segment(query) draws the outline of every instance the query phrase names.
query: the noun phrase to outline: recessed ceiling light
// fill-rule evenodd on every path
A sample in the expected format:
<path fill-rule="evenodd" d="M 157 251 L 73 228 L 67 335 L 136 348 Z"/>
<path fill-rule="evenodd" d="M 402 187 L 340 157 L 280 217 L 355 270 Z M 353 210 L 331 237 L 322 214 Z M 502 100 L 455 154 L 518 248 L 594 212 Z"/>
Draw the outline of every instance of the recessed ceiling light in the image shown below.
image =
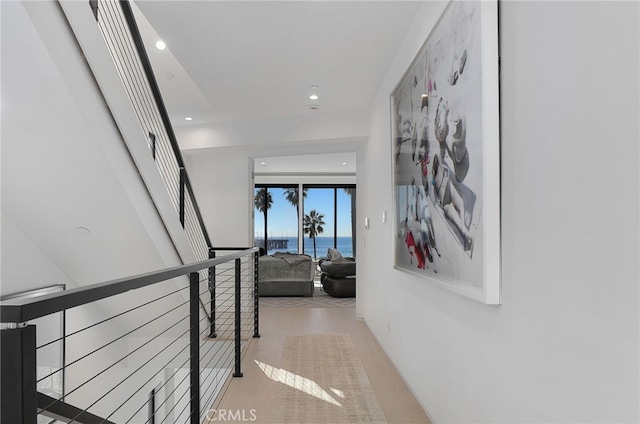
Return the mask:
<path fill-rule="evenodd" d="M 260 165 L 263 165 L 261 166 L 265 167 L 267 166 L 266 162 L 261 162 Z"/>
<path fill-rule="evenodd" d="M 316 101 L 319 99 L 318 89 L 319 89 L 318 85 L 311 85 L 309 88 L 309 99 L 315 102 Z"/>
<path fill-rule="evenodd" d="M 194 119 L 191 117 L 185 117 L 185 120 L 187 121 L 191 121 Z"/>
<path fill-rule="evenodd" d="M 160 50 L 164 50 L 166 47 L 166 43 L 161 40 L 158 40 L 156 43 L 156 48 Z"/>
<path fill-rule="evenodd" d="M 347 165 L 347 162 L 343 162 L 341 163 L 343 166 Z"/>

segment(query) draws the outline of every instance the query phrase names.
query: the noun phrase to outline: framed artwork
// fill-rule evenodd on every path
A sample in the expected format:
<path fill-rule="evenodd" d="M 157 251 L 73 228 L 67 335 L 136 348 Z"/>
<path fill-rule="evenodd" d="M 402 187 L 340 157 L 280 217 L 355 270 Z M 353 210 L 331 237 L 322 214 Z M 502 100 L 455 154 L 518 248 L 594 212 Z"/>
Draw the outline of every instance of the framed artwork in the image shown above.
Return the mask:
<path fill-rule="evenodd" d="M 65 394 L 64 385 L 65 343 L 65 315 L 63 311 L 32 320 L 28 324 L 37 326 L 36 336 L 37 362 L 37 391 L 57 399 L 63 399 Z M 1 296 L 0 300 L 21 299 L 27 299 L 63 291 L 67 288 L 65 284 L 58 284 Z M 49 422 L 52 420 L 38 416 L 38 422 Z"/>
<path fill-rule="evenodd" d="M 488 304 L 500 304 L 500 179 L 498 46 L 496 1 L 463 1 L 451 0 L 406 72 L 391 94 L 391 125 L 395 224 L 394 233 L 395 268 L 424 277 L 445 288 Z"/>

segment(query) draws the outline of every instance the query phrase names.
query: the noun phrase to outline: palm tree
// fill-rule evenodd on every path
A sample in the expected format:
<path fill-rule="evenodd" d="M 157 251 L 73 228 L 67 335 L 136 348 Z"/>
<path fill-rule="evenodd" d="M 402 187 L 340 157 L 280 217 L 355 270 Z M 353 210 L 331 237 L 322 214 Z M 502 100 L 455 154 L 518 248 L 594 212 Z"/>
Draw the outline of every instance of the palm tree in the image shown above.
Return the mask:
<path fill-rule="evenodd" d="M 316 249 L 316 239 L 317 235 L 322 234 L 324 230 L 322 226 L 326 223 L 323 221 L 324 215 L 319 213 L 315 210 L 311 210 L 309 214 L 304 216 L 303 221 L 303 230 L 305 234 L 309 234 L 309 237 L 313 240 L 314 254 L 314 260 L 317 256 Z"/>
<path fill-rule="evenodd" d="M 254 204 L 256 208 L 259 211 L 264 214 L 264 246 L 265 252 L 268 251 L 267 232 L 267 210 L 273 205 L 273 200 L 271 195 L 268 191 L 266 187 L 257 190 L 254 200 Z"/>
<path fill-rule="evenodd" d="M 292 205 L 296 207 L 297 215 L 298 217 L 299 213 L 299 190 L 296 186 L 296 188 L 285 188 L 283 193 L 287 201 L 291 203 Z M 303 188 L 303 197 L 304 199 L 307 195 L 308 188 Z"/>
<path fill-rule="evenodd" d="M 353 257 L 356 257 L 356 188 L 344 188 L 345 192 L 350 196 L 351 202 L 351 225 L 352 247 L 352 251 Z"/>

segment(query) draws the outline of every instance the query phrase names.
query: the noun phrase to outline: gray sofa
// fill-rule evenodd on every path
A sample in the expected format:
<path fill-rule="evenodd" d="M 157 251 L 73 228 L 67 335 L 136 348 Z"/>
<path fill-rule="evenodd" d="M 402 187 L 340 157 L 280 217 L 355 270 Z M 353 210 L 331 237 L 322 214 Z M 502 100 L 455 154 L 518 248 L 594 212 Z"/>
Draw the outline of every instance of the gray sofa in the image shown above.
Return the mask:
<path fill-rule="evenodd" d="M 314 289 L 315 266 L 310 256 L 301 254 L 296 254 L 284 252 L 277 252 L 272 255 L 259 256 L 258 267 L 259 280 L 258 278 L 259 296 L 312 296 Z"/>
<path fill-rule="evenodd" d="M 321 280 L 323 288 L 328 295 L 335 297 L 356 297 L 356 261 L 352 258 L 345 258 L 345 262 L 320 261 L 320 266 L 322 271 Z"/>
<path fill-rule="evenodd" d="M 321 259 L 319 263 L 322 272 L 321 277 L 321 281 L 324 291 L 329 295 L 335 297 L 356 297 L 356 263 L 354 258 L 348 257 L 343 257 L 336 249 L 328 248 L 327 259 Z"/>

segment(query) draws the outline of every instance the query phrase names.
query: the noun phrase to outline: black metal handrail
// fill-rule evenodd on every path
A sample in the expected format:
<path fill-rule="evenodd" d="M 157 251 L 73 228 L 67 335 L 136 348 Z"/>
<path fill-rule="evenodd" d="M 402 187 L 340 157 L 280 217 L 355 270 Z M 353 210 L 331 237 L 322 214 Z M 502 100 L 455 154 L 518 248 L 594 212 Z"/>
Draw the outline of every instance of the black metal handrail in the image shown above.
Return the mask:
<path fill-rule="evenodd" d="M 216 258 L 166 269 L 94 284 L 34 298 L 22 299 L 12 299 L 2 302 L 0 309 L 0 321 L 4 323 L 21 323 L 54 313 L 89 303 L 129 291 L 205 269 L 214 267 L 230 260 L 240 258 L 249 254 L 258 252 L 258 248 L 248 248 L 239 252 L 228 254 L 221 258 Z"/>
<path fill-rule="evenodd" d="M 184 176 L 181 182 L 188 193 L 193 205 L 198 220 L 208 247 L 212 246 L 210 239 L 194 194 L 192 185 L 187 173 L 185 163 L 170 119 L 156 79 L 138 27 L 131 7 L 128 0 L 121 0 L 120 4 L 136 49 L 147 79 L 154 99 L 157 105 L 160 115 L 179 167 Z M 184 210 L 182 210 L 180 218 L 182 223 L 184 223 Z M 98 13 L 96 4 L 96 14 Z M 184 198 L 180 200 L 184 203 Z"/>
<path fill-rule="evenodd" d="M 92 414 L 67 402 L 65 398 L 54 399 L 36 391 L 36 377 L 35 373 L 36 355 L 35 326 L 24 323 L 45 316 L 94 302 L 127 292 L 185 276 L 189 276 L 189 314 L 185 317 L 189 319 L 189 359 L 190 364 L 189 413 L 191 424 L 199 423 L 201 415 L 200 364 L 200 351 L 201 337 L 199 308 L 202 304 L 198 287 L 203 281 L 197 272 L 206 269 L 214 274 L 217 266 L 233 264 L 234 282 L 232 299 L 234 316 L 230 324 L 225 324 L 227 331 L 233 326 L 234 377 L 242 377 L 241 366 L 241 263 L 242 258 L 250 258 L 253 265 L 253 273 L 249 267 L 249 280 L 254 303 L 253 307 L 254 323 L 247 325 L 253 329 L 253 337 L 259 337 L 258 322 L 257 275 L 258 247 L 244 248 L 215 248 L 215 250 L 233 251 L 221 257 L 90 285 L 61 292 L 35 297 L 10 299 L 0 302 L 0 321 L 10 327 L 1 331 L 3 347 L 2 354 L 3 392 L 0 422 L 14 422 L 35 423 L 36 413 L 55 418 L 71 419 L 75 422 L 109 422 L 111 415 L 104 418 Z M 215 332 L 215 303 L 212 304 L 210 323 Z M 87 382 L 104 372 L 102 370 Z M 214 290 L 211 298 L 216 299 Z M 8 396 L 10 391 L 16 396 Z M 5 374 L 11 378 L 5 380 Z M 165 331 L 174 327 L 175 323 Z M 84 359 L 86 355 L 77 360 Z"/>

